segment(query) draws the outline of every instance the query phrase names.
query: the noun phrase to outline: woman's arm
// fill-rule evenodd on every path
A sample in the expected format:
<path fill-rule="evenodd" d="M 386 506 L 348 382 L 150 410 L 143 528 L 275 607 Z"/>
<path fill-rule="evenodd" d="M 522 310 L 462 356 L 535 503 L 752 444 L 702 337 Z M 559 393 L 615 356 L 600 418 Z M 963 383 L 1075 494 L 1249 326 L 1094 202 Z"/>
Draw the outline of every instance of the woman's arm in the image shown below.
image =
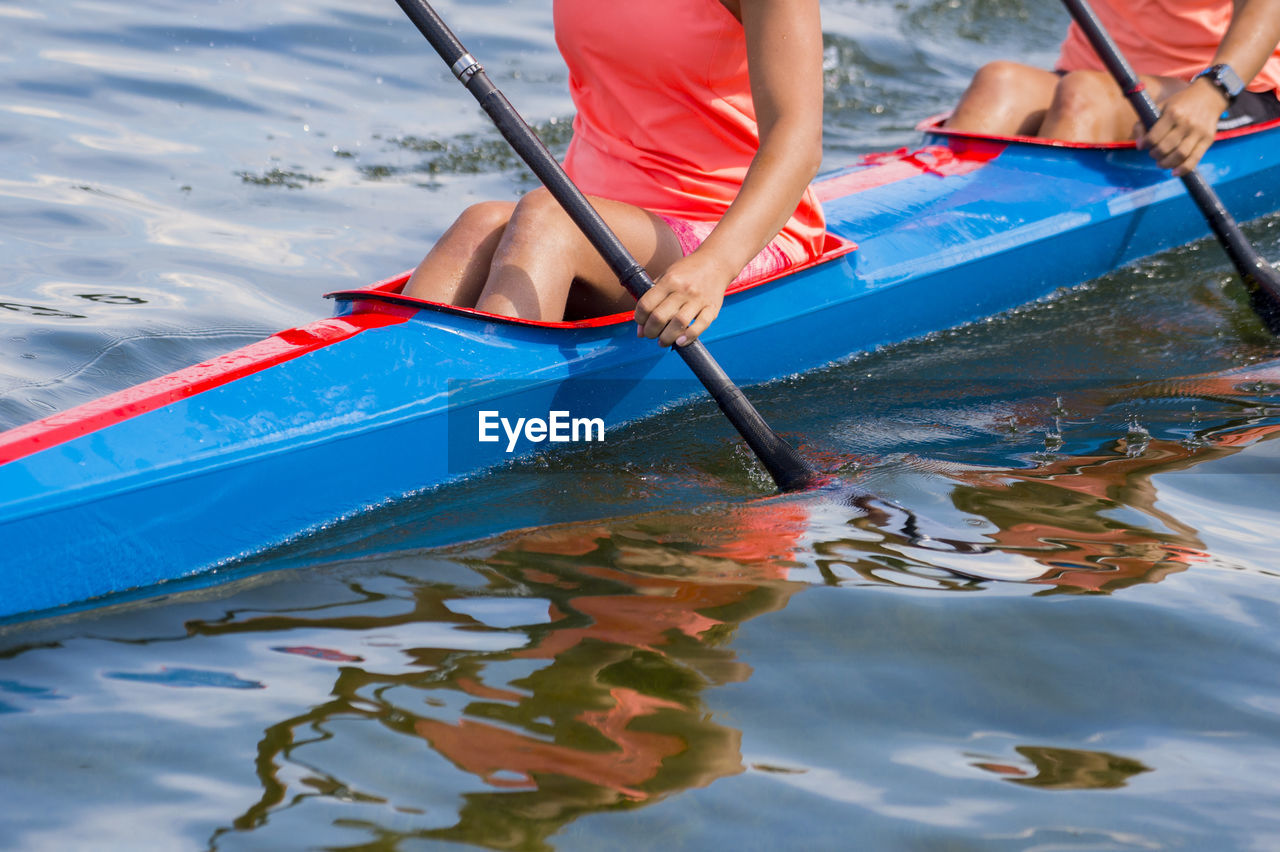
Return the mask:
<path fill-rule="evenodd" d="M 821 163 L 823 108 L 822 37 L 818 0 L 740 0 L 740 15 L 745 31 L 752 92 L 761 141 L 739 192 L 720 222 L 697 250 L 671 266 L 639 302 L 635 314 L 639 332 L 665 345 L 682 345 L 695 339 L 718 315 L 725 290 L 737 274 L 773 239 L 792 215 Z"/>
<path fill-rule="evenodd" d="M 1181 175 L 1195 167 L 1215 137 L 1218 118 L 1228 105 L 1225 96 L 1207 79 L 1201 78 L 1163 101 L 1161 119 L 1148 131 L 1137 135 L 1139 147 L 1149 148 L 1159 164 Z M 1280 0 L 1235 0 L 1232 21 L 1210 65 L 1227 63 L 1247 83 L 1253 80 L 1280 44 Z"/>

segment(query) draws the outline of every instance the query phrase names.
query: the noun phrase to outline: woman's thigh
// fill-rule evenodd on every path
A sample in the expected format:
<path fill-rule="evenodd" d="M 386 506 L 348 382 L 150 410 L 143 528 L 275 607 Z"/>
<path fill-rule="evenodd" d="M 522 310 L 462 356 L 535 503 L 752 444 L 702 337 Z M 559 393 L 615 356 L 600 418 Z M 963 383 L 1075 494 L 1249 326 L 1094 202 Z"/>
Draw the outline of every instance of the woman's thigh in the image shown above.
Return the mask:
<path fill-rule="evenodd" d="M 494 262 L 494 268 L 483 297 L 493 309 L 508 307 L 524 317 L 531 314 L 530 301 L 535 297 L 541 307 L 536 312 L 545 320 L 559 313 L 575 317 L 599 315 L 629 310 L 635 303 L 601 255 L 546 190 L 535 190 L 522 199 L 511 219 Z M 631 204 L 590 196 L 589 201 L 626 249 L 655 278 L 683 255 L 677 238 L 668 225 L 652 213 Z"/>
<path fill-rule="evenodd" d="M 654 279 L 660 277 L 683 253 L 679 240 L 666 222 L 656 215 L 633 205 L 592 196 L 589 200 L 628 250 Z M 628 310 L 634 306 L 635 299 L 622 285 L 599 253 L 591 248 L 591 260 L 575 278 L 575 283 L 570 292 L 569 305 L 575 313 L 580 312 L 585 316 L 600 315 Z"/>

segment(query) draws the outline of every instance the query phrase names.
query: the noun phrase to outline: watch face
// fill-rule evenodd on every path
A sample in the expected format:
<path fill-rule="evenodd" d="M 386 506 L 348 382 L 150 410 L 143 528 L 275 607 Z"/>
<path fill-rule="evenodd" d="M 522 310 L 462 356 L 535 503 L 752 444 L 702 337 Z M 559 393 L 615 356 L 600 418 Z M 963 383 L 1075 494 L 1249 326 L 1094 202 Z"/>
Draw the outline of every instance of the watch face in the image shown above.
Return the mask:
<path fill-rule="evenodd" d="M 1210 78 L 1226 93 L 1229 98 L 1234 98 L 1240 94 L 1245 87 L 1244 82 L 1234 70 L 1228 65 L 1216 65 L 1211 69 Z"/>

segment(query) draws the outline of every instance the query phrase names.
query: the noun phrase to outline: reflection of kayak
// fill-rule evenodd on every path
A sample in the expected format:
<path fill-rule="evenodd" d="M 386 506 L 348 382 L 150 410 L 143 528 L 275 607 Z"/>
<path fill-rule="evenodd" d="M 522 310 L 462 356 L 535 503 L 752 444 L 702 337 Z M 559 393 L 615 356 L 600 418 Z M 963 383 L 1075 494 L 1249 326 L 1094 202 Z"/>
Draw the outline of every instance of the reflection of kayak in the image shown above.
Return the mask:
<path fill-rule="evenodd" d="M 398 278 L 369 289 L 338 293 L 337 316 L 284 332 L 221 357 L 0 435 L 0 617 L 48 609 L 200 572 L 393 498 L 469 475 L 562 438 L 584 440 L 699 392 L 679 359 L 636 337 L 628 314 L 557 325 L 519 322 L 403 299 Z M 1204 235 L 1208 228 L 1178 182 L 1128 145 L 1090 148 L 930 134 L 921 149 L 874 156 L 818 181 L 833 236 L 823 261 L 735 290 L 704 340 L 731 377 L 746 385 L 810 369 L 854 353 L 990 315 L 1106 272 L 1126 262 Z M 1213 148 L 1200 169 L 1239 220 L 1271 211 L 1280 186 L 1280 121 L 1259 132 L 1236 133 Z"/>

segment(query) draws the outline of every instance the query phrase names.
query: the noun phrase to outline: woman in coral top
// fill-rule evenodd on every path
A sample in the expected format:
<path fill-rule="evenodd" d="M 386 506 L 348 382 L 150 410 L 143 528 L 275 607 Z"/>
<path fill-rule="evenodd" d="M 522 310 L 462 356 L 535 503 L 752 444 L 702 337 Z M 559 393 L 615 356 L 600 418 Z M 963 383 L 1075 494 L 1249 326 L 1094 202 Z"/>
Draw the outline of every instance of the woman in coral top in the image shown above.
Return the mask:
<path fill-rule="evenodd" d="M 1163 166 L 1181 174 L 1195 167 L 1219 131 L 1280 118 L 1280 0 L 1094 0 L 1096 14 L 1162 110 L 1161 120 L 1145 133 L 1134 112 L 1075 22 L 1070 26 L 1054 73 L 1010 62 L 994 62 L 980 69 L 947 124 L 953 129 L 1002 135 L 1026 135 L 1085 142 L 1111 142 L 1135 138 Z"/>
<path fill-rule="evenodd" d="M 553 0 L 557 42 L 569 68 L 571 93 L 577 112 L 564 167 L 614 231 L 657 283 L 637 305 L 595 250 L 545 189 L 531 191 L 516 202 L 492 201 L 469 206 L 431 250 L 406 284 L 405 294 L 504 315 L 547 321 L 620 312 L 634 306 L 638 333 L 667 345 L 691 342 L 717 317 L 726 287 L 739 276 L 764 274 L 811 258 L 820 251 L 825 227 L 820 206 L 808 187 L 821 161 L 822 105 L 822 42 L 818 0 L 647 0 L 640 2 Z"/>

